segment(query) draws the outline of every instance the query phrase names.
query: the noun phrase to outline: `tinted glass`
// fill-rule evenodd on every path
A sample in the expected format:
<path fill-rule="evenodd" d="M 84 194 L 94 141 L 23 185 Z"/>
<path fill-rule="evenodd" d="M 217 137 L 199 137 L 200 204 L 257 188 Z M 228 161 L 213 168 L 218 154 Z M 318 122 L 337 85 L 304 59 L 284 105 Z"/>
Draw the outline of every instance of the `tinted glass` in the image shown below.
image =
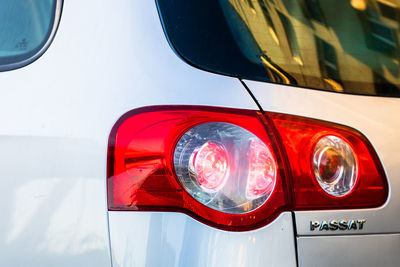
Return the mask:
<path fill-rule="evenodd" d="M 400 96 L 399 42 L 400 0 L 191 0 L 157 0 L 166 33 L 176 52 L 189 63 L 203 69 L 236 77 L 346 93 L 387 96 Z"/>
<path fill-rule="evenodd" d="M 12 65 L 28 59 L 35 55 L 44 45 L 47 41 L 53 28 L 57 0 L 0 0 L 0 69 L 14 68 Z"/>

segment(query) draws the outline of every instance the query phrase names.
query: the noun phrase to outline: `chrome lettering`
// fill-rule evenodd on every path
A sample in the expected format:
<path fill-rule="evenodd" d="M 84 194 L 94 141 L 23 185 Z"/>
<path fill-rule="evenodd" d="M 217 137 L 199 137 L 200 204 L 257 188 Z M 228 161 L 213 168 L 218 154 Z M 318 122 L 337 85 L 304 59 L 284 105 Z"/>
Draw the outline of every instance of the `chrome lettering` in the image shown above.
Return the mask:
<path fill-rule="evenodd" d="M 357 224 L 355 220 L 350 220 L 348 224 L 348 230 L 352 230 L 351 229 L 357 230 Z"/>
<path fill-rule="evenodd" d="M 322 221 L 319 229 L 320 231 L 325 230 L 329 230 L 329 226 L 327 222 L 328 221 L 323 220 L 325 221 Z"/>
<path fill-rule="evenodd" d="M 348 226 L 348 221 L 346 220 L 340 220 L 339 223 L 339 229 L 342 230 L 347 230 Z"/>
<path fill-rule="evenodd" d="M 365 224 L 366 220 L 364 219 L 361 219 L 357 220 L 358 225 L 358 229 L 360 230 L 363 229 L 363 225 Z"/>
<path fill-rule="evenodd" d="M 336 220 L 331 220 L 329 223 L 329 229 L 334 231 L 338 229 L 339 225 L 338 221 Z"/>
<path fill-rule="evenodd" d="M 310 221 L 310 230 L 312 231 L 320 226 L 320 225 L 319 221 Z"/>
<path fill-rule="evenodd" d="M 328 220 L 317 221 L 319 220 L 314 220 L 310 221 L 310 231 L 313 231 L 318 228 L 319 231 L 330 231 L 343 230 L 341 231 L 350 230 L 362 230 L 366 221 L 365 219 L 351 220 L 333 220 L 335 219 L 327 221 Z"/>

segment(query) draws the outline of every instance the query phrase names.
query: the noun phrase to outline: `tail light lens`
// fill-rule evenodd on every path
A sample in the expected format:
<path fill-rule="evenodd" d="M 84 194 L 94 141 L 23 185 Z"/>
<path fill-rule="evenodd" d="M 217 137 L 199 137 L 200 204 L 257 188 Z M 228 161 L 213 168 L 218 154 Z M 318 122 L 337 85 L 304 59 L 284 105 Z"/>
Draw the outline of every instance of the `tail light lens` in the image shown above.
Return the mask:
<path fill-rule="evenodd" d="M 321 187 L 330 195 L 338 197 L 346 195 L 350 193 L 354 187 L 357 179 L 357 163 L 355 159 L 355 155 L 349 144 L 341 138 L 331 135 L 322 137 L 317 143 L 313 155 L 313 162 L 314 174 Z"/>
<path fill-rule="evenodd" d="M 108 157 L 108 210 L 176 211 L 183 212 L 205 223 L 222 229 L 238 231 L 253 229 L 269 223 L 283 211 L 309 209 L 376 207 L 384 203 L 387 197 L 387 184 L 380 162 L 367 139 L 353 129 L 335 124 L 293 116 L 271 113 L 265 114 L 255 111 L 221 108 L 181 106 L 161 106 L 137 109 L 127 113 L 116 123 L 110 135 Z"/>
<path fill-rule="evenodd" d="M 150 107 L 134 110 L 123 116 L 113 128 L 109 141 L 108 184 L 108 208 L 112 210 L 181 211 L 203 222 L 223 229 L 236 230 L 247 230 L 267 224 L 284 210 L 288 210 L 290 200 L 287 190 L 285 168 L 275 140 L 265 121 L 262 113 L 255 111 L 205 107 L 173 107 Z"/>
<path fill-rule="evenodd" d="M 290 165 L 293 183 L 291 191 L 294 199 L 293 210 L 333 209 L 378 207 L 386 201 L 388 193 L 387 181 L 380 161 L 370 142 L 360 133 L 352 128 L 328 122 L 289 115 L 270 113 L 266 116 L 271 118 L 279 133 Z"/>
<path fill-rule="evenodd" d="M 174 169 L 181 184 L 191 196 L 204 205 L 218 211 L 233 214 L 241 214 L 252 211 L 263 205 L 272 193 L 277 177 L 277 163 L 271 152 L 272 148 L 268 141 L 268 146 L 251 132 L 237 125 L 219 122 L 212 122 L 198 125 L 188 130 L 179 140 L 175 147 L 174 158 Z"/>

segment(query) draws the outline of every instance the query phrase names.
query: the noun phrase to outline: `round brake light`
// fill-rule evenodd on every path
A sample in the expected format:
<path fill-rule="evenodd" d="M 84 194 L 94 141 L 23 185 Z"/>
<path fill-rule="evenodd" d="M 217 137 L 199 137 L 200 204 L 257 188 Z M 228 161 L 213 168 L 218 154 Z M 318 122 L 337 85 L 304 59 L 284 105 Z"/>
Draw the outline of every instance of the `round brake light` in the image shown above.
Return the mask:
<path fill-rule="evenodd" d="M 266 145 L 258 139 L 254 139 L 250 142 L 249 159 L 249 166 L 247 182 L 246 194 L 249 199 L 255 199 L 260 197 L 264 195 L 268 195 L 272 193 L 275 184 L 276 178 L 276 163 L 270 151 Z"/>
<path fill-rule="evenodd" d="M 217 191 L 224 186 L 227 177 L 229 173 L 229 158 L 228 154 L 223 145 L 210 141 L 203 144 L 198 151 L 194 151 L 191 155 L 189 166 L 190 170 L 194 172 L 198 182 L 200 186 L 203 190 L 212 192 Z"/>
<path fill-rule="evenodd" d="M 212 122 L 198 125 L 190 129 L 179 139 L 174 152 L 174 167 L 178 178 L 182 185 L 190 195 L 203 204 L 215 210 L 232 214 L 240 214 L 252 211 L 262 206 L 268 199 L 273 192 L 277 178 L 277 163 L 269 147 L 255 135 L 247 130 L 234 124 L 219 122 Z"/>

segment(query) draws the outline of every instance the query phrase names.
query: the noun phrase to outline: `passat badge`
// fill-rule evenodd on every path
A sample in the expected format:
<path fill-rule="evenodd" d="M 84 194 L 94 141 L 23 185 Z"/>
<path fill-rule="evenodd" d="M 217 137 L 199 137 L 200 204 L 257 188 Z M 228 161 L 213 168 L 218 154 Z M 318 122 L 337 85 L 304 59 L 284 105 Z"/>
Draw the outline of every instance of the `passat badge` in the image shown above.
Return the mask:
<path fill-rule="evenodd" d="M 313 231 L 317 229 L 320 231 L 324 231 L 324 230 L 328 231 L 345 230 L 362 230 L 364 225 L 367 221 L 364 219 L 360 219 L 356 220 L 335 220 L 325 221 L 327 220 L 319 221 L 315 221 L 317 220 L 310 221 L 310 230 Z"/>

